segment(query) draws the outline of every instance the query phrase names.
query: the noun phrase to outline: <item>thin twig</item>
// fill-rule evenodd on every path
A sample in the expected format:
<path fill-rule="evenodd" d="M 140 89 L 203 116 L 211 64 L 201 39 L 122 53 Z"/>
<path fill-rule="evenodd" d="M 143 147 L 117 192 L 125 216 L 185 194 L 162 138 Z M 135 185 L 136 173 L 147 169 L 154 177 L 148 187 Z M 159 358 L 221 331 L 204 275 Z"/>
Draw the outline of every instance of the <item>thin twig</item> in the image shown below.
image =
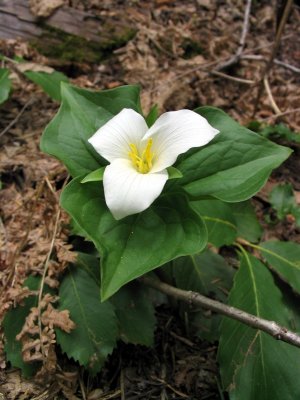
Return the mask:
<path fill-rule="evenodd" d="M 189 396 L 182 392 L 176 389 L 169 384 L 163 379 L 156 377 L 151 377 L 151 378 L 157 381 L 165 386 L 171 390 L 176 394 L 183 398 L 189 398 Z"/>
<path fill-rule="evenodd" d="M 231 80 L 235 82 L 241 83 L 249 85 L 253 85 L 255 82 L 256 81 L 241 78 L 234 76 L 229 75 L 221 72 L 217 70 L 211 70 L 213 71 L 205 70 L 203 71 L 206 72 L 212 75 L 215 75 L 226 79 Z"/>
<path fill-rule="evenodd" d="M 289 64 L 277 59 L 275 59 L 274 62 L 276 64 L 292 71 L 298 73 L 300 73 L 300 69 L 290 64 Z"/>
<path fill-rule="evenodd" d="M 34 100 L 34 99 L 31 98 L 26 102 L 20 111 L 17 115 L 3 130 L 0 134 L 0 138 L 1 137 L 6 133 L 17 123 L 24 112 L 28 106 L 32 104 Z"/>
<path fill-rule="evenodd" d="M 207 68 L 211 66 L 217 65 L 214 70 L 215 71 L 219 71 L 221 66 L 220 62 L 224 62 L 225 63 L 231 59 L 232 59 L 232 57 L 228 58 L 229 57 L 224 57 L 214 61 L 209 61 L 202 64 L 196 66 L 188 70 L 176 75 L 176 76 L 161 83 L 150 90 L 150 94 L 162 89 L 163 87 L 168 86 L 176 81 L 185 77 L 206 67 Z M 257 46 L 253 49 L 245 50 L 243 54 L 246 55 L 249 53 L 270 47 L 272 44 L 268 43 L 263 45 Z M 283 40 L 288 39 L 292 36 L 294 35 L 291 34 L 287 34 L 282 38 Z"/>
<path fill-rule="evenodd" d="M 263 319 L 234 307 L 226 305 L 220 302 L 204 296 L 196 292 L 183 290 L 172 286 L 148 276 L 144 276 L 138 279 L 143 283 L 162 292 L 185 302 L 191 305 L 196 305 L 201 307 L 226 316 L 241 322 L 253 328 L 258 329 L 270 335 L 276 339 L 286 342 L 297 347 L 300 347 L 300 337 L 295 333 L 290 331 L 273 321 Z"/>
<path fill-rule="evenodd" d="M 298 68 L 295 66 L 282 61 L 275 58 L 273 63 L 282 67 L 290 70 L 296 73 L 300 73 L 300 68 Z M 267 62 L 264 56 L 260 55 L 253 55 L 249 54 L 249 55 L 246 54 L 241 56 L 241 59 L 246 60 L 250 60 Z"/>
<path fill-rule="evenodd" d="M 45 261 L 44 268 L 41 280 L 38 297 L 38 323 L 39 333 L 41 345 L 41 350 L 44 361 L 46 360 L 46 356 L 42 340 L 42 333 L 41 310 L 41 302 L 43 294 L 44 287 L 45 281 L 47 274 L 51 255 L 54 247 L 55 241 L 57 235 L 60 216 L 61 214 L 61 210 L 59 207 L 59 203 L 58 206 L 58 210 L 56 215 L 52 237 L 49 250 Z M 68 175 L 65 180 L 63 184 L 62 189 L 63 190 L 68 181 L 69 177 L 69 175 Z M 54 196 L 56 197 L 54 192 Z"/>
<path fill-rule="evenodd" d="M 126 400 L 125 389 L 125 385 L 124 372 L 123 368 L 121 368 L 120 375 L 120 386 L 121 396 L 121 400 Z"/>
<path fill-rule="evenodd" d="M 219 71 L 219 70 L 227 68 L 232 65 L 237 63 L 240 59 L 245 46 L 246 38 L 249 29 L 249 25 L 251 6 L 252 2 L 251 0 L 247 0 L 247 2 L 244 15 L 243 26 L 238 48 L 234 56 L 233 55 L 230 59 L 216 67 L 215 70 Z"/>
<path fill-rule="evenodd" d="M 41 312 L 41 301 L 42 299 L 45 280 L 48 270 L 51 255 L 53 250 L 56 237 L 57 234 L 60 215 L 61 212 L 59 207 L 56 215 L 54 229 L 50 246 L 46 259 L 44 267 L 44 269 L 39 290 L 38 299 L 38 323 L 39 333 L 41 345 L 42 354 L 44 361 L 45 361 L 47 357 L 46 356 L 42 340 L 42 333 Z"/>
<path fill-rule="evenodd" d="M 79 380 L 81 392 L 83 400 L 87 400 L 87 398 L 84 385 L 83 381 L 82 376 L 79 376 Z"/>
<path fill-rule="evenodd" d="M 268 77 L 268 75 L 272 67 L 274 59 L 280 46 L 281 38 L 286 22 L 293 4 L 293 0 L 287 0 L 279 25 L 276 35 L 274 44 L 272 50 L 271 54 L 262 75 L 257 95 L 254 106 L 254 110 L 252 116 L 253 117 L 255 116 L 263 90 L 264 86 L 264 81 L 265 77 Z"/>
<path fill-rule="evenodd" d="M 275 115 L 272 115 L 268 117 L 262 119 L 259 121 L 267 121 L 279 118 L 280 117 L 293 113 L 295 113 L 300 112 L 300 108 L 295 108 L 297 109 L 288 110 Z"/>
<path fill-rule="evenodd" d="M 266 91 L 272 107 L 274 111 L 276 114 L 280 114 L 281 112 L 281 111 L 277 105 L 273 96 L 271 90 L 267 76 L 266 75 L 264 79 L 264 83 L 265 89 Z"/>

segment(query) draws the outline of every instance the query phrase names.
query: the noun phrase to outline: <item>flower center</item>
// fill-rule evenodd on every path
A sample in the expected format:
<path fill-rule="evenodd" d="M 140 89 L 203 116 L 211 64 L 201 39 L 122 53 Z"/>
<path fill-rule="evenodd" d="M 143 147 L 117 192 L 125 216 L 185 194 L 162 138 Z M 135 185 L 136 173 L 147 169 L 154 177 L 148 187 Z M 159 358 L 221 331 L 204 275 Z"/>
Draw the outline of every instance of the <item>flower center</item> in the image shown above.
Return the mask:
<path fill-rule="evenodd" d="M 153 143 L 153 139 L 151 137 L 148 141 L 146 146 L 143 151 L 141 157 L 135 144 L 130 144 L 130 150 L 129 155 L 136 170 L 141 173 L 144 174 L 148 173 L 151 170 L 152 166 L 152 162 L 154 154 L 151 152 L 151 148 Z"/>

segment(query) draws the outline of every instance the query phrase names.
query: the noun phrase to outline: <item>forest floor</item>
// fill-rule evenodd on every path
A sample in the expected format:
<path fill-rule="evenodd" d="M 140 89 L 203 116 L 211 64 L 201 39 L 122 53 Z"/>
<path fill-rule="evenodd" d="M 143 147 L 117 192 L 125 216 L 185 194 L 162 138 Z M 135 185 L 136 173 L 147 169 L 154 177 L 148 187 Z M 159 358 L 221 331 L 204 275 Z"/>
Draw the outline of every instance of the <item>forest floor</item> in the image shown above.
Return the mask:
<path fill-rule="evenodd" d="M 237 53 L 242 35 L 245 2 L 229 0 L 224 1 L 190 0 L 183 1 L 160 0 L 144 1 L 92 0 L 69 0 L 67 5 L 115 21 L 122 21 L 124 14 L 137 30 L 135 36 L 123 47 L 115 50 L 99 63 L 91 64 L 47 58 L 36 51 L 24 40 L 0 40 L 0 52 L 9 58 L 21 57 L 31 62 L 50 66 L 65 73 L 76 86 L 98 90 L 136 83 L 142 86 L 142 109 L 147 113 L 153 104 L 157 104 L 161 112 L 204 105 L 220 107 L 243 125 L 257 120 L 265 125 L 283 123 L 295 132 L 300 132 L 300 40 L 300 9 L 295 4 L 286 24 L 279 49 L 268 76 L 269 93 L 265 90 L 256 106 L 258 86 L 253 83 L 260 80 L 274 43 L 276 28 L 276 7 L 267 1 L 253 2 L 246 39 L 242 51 L 242 56 L 228 67 L 222 65 Z M 36 85 L 13 73 L 13 91 L 8 101 L 1 106 L 0 130 L 1 220 L 0 288 L 1 292 L 0 317 L 11 307 L 20 302 L 26 295 L 21 287 L 23 281 L 29 274 L 42 274 L 55 230 L 54 247 L 58 261 L 49 270 L 48 280 L 54 285 L 58 284 L 58 277 L 68 262 L 74 261 L 74 254 L 68 242 L 68 217 L 62 212 L 58 225 L 56 221 L 59 193 L 67 174 L 63 166 L 56 160 L 39 151 L 39 143 L 43 130 L 58 110 L 59 104 L 47 97 Z M 102 372 L 93 380 L 77 365 L 69 361 L 57 350 L 51 375 L 40 374 L 36 379 L 24 380 L 17 369 L 12 369 L 5 359 L 4 344 L 0 341 L 0 399 L 131 399 L 224 399 L 216 362 L 216 344 L 202 341 L 190 332 L 186 324 L 166 305 L 157 308 L 158 322 L 154 347 L 150 349 L 121 343 L 108 360 Z M 294 151 L 293 155 L 273 173 L 267 185 L 255 198 L 255 204 L 265 237 L 300 242 L 300 233 L 292 216 L 272 224 L 265 221 L 275 219 L 268 195 L 275 184 L 286 182 L 292 183 L 297 202 L 300 203 L 300 144 L 279 138 L 280 143 L 290 146 Z"/>

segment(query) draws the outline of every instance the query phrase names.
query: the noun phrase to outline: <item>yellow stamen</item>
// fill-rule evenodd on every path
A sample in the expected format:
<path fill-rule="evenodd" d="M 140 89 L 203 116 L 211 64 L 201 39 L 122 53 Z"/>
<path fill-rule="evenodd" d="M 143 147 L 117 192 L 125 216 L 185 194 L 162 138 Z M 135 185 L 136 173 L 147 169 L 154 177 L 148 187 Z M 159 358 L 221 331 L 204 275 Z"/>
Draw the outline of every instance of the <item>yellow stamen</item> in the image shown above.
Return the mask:
<path fill-rule="evenodd" d="M 129 155 L 131 159 L 133 164 L 137 171 L 143 174 L 147 173 L 151 170 L 152 166 L 152 162 L 154 154 L 151 152 L 151 148 L 153 143 L 153 138 L 149 138 L 147 144 L 142 153 L 142 156 L 140 156 L 137 148 L 135 144 L 130 144 L 130 150 Z"/>

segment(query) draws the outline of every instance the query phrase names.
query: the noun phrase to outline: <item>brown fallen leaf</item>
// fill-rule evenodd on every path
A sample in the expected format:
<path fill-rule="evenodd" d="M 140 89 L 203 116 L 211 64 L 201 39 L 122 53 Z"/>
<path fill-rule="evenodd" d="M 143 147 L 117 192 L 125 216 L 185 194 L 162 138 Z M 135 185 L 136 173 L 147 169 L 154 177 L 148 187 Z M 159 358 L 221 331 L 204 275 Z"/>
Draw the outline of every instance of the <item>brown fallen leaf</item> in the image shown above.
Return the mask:
<path fill-rule="evenodd" d="M 46 66 L 30 62 L 23 62 L 25 63 L 16 64 L 17 69 L 22 73 L 24 73 L 28 71 L 39 72 L 45 72 L 50 74 L 51 73 L 55 71 L 53 68 Z"/>
<path fill-rule="evenodd" d="M 43 17 L 45 18 L 50 16 L 56 9 L 60 7 L 66 3 L 65 0 L 29 0 L 29 4 L 31 12 L 36 16 L 39 17 Z"/>

